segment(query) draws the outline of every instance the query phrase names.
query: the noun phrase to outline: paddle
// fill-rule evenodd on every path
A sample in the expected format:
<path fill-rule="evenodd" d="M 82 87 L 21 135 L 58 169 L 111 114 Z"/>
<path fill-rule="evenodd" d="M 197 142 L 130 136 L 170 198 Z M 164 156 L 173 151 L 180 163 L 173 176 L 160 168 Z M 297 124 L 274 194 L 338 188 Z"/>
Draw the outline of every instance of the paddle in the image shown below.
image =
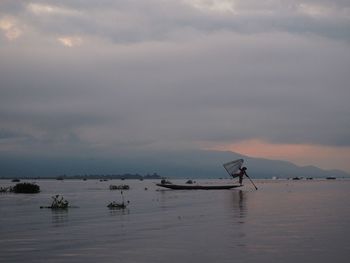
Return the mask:
<path fill-rule="evenodd" d="M 245 174 L 251 182 L 255 188 L 257 191 L 258 189 L 257 187 L 252 180 L 245 171 Z"/>

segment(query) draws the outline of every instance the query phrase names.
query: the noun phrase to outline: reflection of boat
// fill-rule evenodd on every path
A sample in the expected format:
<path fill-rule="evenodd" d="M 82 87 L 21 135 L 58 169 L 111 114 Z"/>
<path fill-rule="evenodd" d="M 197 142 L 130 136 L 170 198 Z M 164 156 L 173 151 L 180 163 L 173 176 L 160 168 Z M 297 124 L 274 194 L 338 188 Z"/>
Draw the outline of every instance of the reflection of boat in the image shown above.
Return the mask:
<path fill-rule="evenodd" d="M 157 186 L 159 186 L 171 189 L 178 190 L 217 190 L 230 189 L 240 187 L 240 185 L 192 185 L 185 185 L 167 184 L 157 184 Z"/>

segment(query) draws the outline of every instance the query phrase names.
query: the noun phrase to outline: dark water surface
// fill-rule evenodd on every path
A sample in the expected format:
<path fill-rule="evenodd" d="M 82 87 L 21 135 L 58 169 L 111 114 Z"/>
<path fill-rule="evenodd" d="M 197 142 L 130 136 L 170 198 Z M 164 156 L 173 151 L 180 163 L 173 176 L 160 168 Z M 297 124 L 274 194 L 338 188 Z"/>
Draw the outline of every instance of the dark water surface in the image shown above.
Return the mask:
<path fill-rule="evenodd" d="M 105 182 L 94 180 L 81 181 L 75 180 L 58 181 L 54 180 L 37 180 L 43 192 L 36 194 L 0 194 L 0 262 L 180 262 L 325 262 L 329 263 L 350 262 L 350 180 L 340 180 L 330 181 L 324 180 L 302 181 L 272 180 L 256 181 L 259 190 L 255 191 L 248 181 L 242 190 L 160 190 L 152 181 L 112 180 Z M 131 189 L 124 192 L 125 199 L 131 201 L 127 210 L 110 210 L 105 206 L 113 200 L 121 201 L 120 192 L 107 189 L 110 184 L 129 184 Z M 66 211 L 54 211 L 38 208 L 50 204 L 51 195 L 61 194 L 74 206 L 79 206 Z M 14 185 L 8 181 L 0 180 L 0 186 Z M 204 180 L 200 183 L 216 183 L 212 180 Z M 228 182 L 220 179 L 219 184 Z"/>

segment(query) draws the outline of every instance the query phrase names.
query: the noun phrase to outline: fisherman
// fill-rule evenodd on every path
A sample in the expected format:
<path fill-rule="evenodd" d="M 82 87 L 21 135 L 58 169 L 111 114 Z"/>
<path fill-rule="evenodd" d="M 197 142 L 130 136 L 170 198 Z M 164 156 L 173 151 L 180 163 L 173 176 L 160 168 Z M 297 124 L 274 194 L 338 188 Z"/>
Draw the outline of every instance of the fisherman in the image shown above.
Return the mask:
<path fill-rule="evenodd" d="M 235 174 L 234 175 L 234 176 L 238 176 L 239 178 L 239 182 L 240 186 L 242 186 L 243 178 L 244 174 L 245 175 L 247 176 L 246 172 L 247 168 L 245 167 L 241 167 L 243 168 L 239 168 L 239 172 Z"/>

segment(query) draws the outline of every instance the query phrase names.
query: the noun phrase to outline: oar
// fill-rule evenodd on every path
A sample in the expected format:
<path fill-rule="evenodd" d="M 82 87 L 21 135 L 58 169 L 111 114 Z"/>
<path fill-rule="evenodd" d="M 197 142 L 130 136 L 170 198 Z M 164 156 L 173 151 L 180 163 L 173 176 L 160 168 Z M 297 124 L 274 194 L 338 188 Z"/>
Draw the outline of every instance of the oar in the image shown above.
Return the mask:
<path fill-rule="evenodd" d="M 245 174 L 251 182 L 255 188 L 257 191 L 258 189 L 257 187 L 252 180 L 248 175 L 246 172 Z"/>

